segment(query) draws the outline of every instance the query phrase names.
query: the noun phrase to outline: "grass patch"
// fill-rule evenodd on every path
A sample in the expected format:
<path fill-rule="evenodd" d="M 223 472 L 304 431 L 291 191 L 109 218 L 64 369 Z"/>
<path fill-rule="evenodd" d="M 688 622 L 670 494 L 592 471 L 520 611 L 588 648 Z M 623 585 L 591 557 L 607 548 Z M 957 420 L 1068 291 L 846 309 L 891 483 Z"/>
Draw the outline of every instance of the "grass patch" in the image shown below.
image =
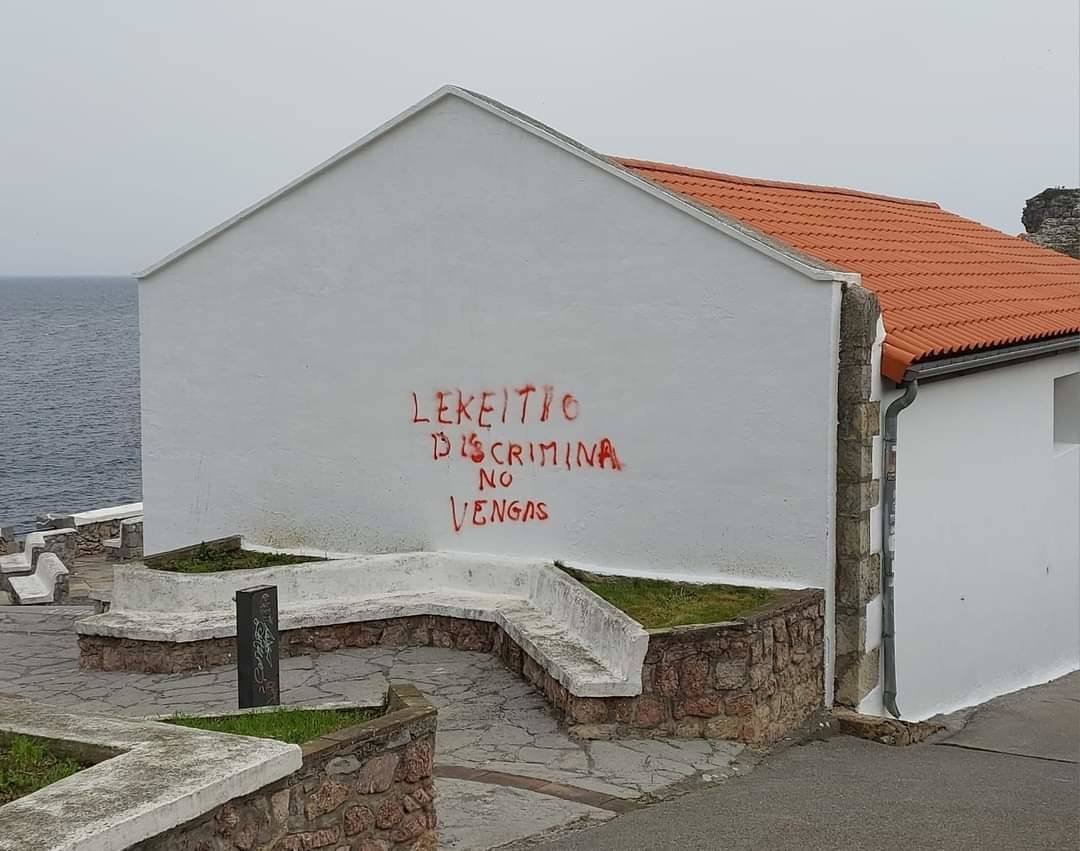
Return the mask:
<path fill-rule="evenodd" d="M 654 629 L 697 624 L 706 624 L 732 620 L 773 600 L 776 592 L 764 589 L 724 585 L 703 585 L 642 578 L 601 576 L 563 568 L 568 573 L 599 596 L 636 620 L 646 629 Z"/>
<path fill-rule="evenodd" d="M 301 744 L 336 730 L 360 724 L 385 714 L 384 708 L 322 709 L 281 709 L 212 717 L 177 716 L 167 719 L 165 723 L 218 732 L 273 739 L 294 744 Z"/>
<path fill-rule="evenodd" d="M 244 550 L 215 551 L 204 543 L 195 550 L 193 555 L 165 561 L 161 563 L 148 565 L 153 569 L 172 572 L 193 573 L 204 573 L 261 568 L 275 566 L 296 564 L 327 560 L 318 557 L 259 552 Z"/>
<path fill-rule="evenodd" d="M 16 736 L 0 745 L 0 806 L 78 772 L 85 766 L 69 758 L 55 754 L 39 741 L 23 736 Z"/>

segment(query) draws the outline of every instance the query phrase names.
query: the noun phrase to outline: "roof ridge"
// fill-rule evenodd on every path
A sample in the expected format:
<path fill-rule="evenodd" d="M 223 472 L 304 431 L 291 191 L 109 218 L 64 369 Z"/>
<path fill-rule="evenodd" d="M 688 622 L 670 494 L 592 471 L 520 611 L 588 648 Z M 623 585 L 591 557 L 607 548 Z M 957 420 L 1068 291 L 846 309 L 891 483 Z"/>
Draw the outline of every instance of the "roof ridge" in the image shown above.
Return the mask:
<path fill-rule="evenodd" d="M 905 204 L 941 209 L 940 205 L 935 202 L 874 193 L 840 187 L 756 178 L 752 178 L 660 162 L 612 156 L 608 158 L 623 166 L 722 180 L 727 182 L 844 195 Z"/>

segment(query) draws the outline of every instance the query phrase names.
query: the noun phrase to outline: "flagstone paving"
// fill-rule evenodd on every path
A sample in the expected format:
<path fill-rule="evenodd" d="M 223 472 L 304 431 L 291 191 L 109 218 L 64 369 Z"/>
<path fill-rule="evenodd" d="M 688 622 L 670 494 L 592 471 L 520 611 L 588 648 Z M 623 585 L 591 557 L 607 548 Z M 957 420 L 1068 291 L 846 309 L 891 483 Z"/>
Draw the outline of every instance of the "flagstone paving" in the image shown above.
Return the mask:
<path fill-rule="evenodd" d="M 744 748 L 736 743 L 704 740 L 653 739 L 581 742 L 565 734 L 540 695 L 488 654 L 431 648 L 372 647 L 281 659 L 282 700 L 285 704 L 346 702 L 379 703 L 390 679 L 413 683 L 440 709 L 436 758 L 444 848 L 481 849 L 537 833 L 578 818 L 607 818 L 643 796 L 653 798 L 730 776 L 739 769 L 736 760 Z M 236 708 L 236 668 L 223 667 L 192 674 L 156 674 L 80 671 L 73 620 L 93 613 L 88 607 L 63 607 L 6 607 L 0 610 L 0 693 L 98 713 L 135 717 L 178 713 L 205 714 Z M 501 802 L 507 816 L 492 821 L 492 812 Z"/>

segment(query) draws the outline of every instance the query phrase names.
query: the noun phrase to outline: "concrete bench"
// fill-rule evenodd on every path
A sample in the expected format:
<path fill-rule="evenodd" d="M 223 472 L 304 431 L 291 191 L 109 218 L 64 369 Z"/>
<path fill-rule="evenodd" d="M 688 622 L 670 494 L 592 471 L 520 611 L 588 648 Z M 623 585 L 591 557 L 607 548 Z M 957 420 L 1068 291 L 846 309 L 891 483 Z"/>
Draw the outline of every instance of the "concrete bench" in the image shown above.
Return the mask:
<path fill-rule="evenodd" d="M 143 553 L 142 534 L 143 526 L 143 515 L 139 515 L 122 519 L 119 525 L 119 534 L 101 542 L 107 558 L 119 560 L 127 560 L 141 557 Z"/>
<path fill-rule="evenodd" d="M 34 572 L 27 574 L 6 576 L 6 582 L 15 598 L 15 602 L 20 605 L 50 604 L 63 602 L 66 596 L 68 571 L 58 556 L 49 552 L 43 552 L 37 557 Z"/>
<path fill-rule="evenodd" d="M 33 572 L 40 554 L 48 552 L 56 554 L 65 565 L 70 564 L 75 556 L 75 539 L 76 533 L 74 529 L 56 529 L 58 530 L 37 531 L 27 534 L 24 540 L 23 551 L 0 556 L 0 574 L 9 575 L 29 574 Z"/>
<path fill-rule="evenodd" d="M 572 695 L 583 697 L 635 696 L 641 693 L 641 672 L 649 636 L 639 624 L 589 591 L 550 563 L 445 553 L 411 553 L 357 557 L 324 562 L 209 574 L 185 574 L 116 566 L 110 611 L 77 621 L 78 634 L 152 642 L 191 642 L 235 636 L 234 594 L 238 589 L 267 584 L 278 586 L 279 626 L 282 631 L 412 616 L 432 615 L 495 623 Z"/>

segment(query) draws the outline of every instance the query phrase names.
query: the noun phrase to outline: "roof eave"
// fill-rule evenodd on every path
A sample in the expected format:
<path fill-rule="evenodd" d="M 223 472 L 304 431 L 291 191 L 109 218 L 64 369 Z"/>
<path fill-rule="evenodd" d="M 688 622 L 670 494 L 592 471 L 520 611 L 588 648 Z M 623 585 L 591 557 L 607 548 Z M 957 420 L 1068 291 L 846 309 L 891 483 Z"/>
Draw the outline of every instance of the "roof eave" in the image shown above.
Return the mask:
<path fill-rule="evenodd" d="M 903 374 L 902 381 L 918 380 L 922 382 L 956 376 L 1074 350 L 1080 351 L 1080 334 L 1074 333 L 1006 346 L 988 348 L 969 353 L 923 361 L 910 365 Z"/>

